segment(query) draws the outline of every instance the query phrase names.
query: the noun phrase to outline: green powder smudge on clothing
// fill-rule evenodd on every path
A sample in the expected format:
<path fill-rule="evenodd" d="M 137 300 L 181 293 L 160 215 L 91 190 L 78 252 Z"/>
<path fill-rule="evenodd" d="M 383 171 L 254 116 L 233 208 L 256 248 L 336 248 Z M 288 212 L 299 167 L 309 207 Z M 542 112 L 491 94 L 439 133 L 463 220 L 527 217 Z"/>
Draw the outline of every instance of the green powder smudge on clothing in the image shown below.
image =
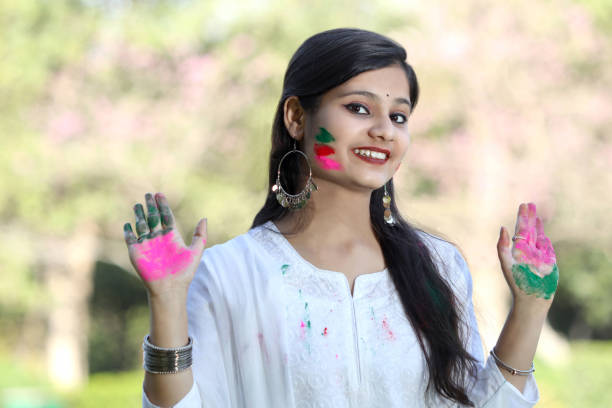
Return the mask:
<path fill-rule="evenodd" d="M 283 264 L 281 268 L 282 274 L 283 275 L 285 275 L 290 265 L 288 264 Z"/>
<path fill-rule="evenodd" d="M 548 300 L 557 289 L 559 275 L 557 265 L 555 264 L 551 273 L 542 278 L 531 271 L 529 265 L 525 264 L 515 264 L 512 268 L 513 277 L 518 287 L 526 293 L 530 295 L 534 295 Z"/>

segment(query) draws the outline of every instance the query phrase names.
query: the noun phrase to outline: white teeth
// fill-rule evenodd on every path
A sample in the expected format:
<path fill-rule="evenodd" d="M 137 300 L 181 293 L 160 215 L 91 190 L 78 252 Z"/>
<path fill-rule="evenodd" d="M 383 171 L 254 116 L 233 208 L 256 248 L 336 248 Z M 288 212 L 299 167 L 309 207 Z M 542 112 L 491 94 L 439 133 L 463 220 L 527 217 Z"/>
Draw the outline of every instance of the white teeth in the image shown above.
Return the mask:
<path fill-rule="evenodd" d="M 385 153 L 367 150 L 365 149 L 354 149 L 354 153 L 367 157 L 370 157 L 378 159 L 385 160 L 387 157 Z"/>

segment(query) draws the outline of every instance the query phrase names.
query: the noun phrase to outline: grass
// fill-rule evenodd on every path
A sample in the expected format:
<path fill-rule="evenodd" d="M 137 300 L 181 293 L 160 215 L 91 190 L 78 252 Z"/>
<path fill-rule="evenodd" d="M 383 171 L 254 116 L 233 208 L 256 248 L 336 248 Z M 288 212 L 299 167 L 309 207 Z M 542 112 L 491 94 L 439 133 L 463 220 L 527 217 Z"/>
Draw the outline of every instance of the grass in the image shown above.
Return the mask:
<path fill-rule="evenodd" d="M 582 407 L 589 408 L 610 407 L 612 399 L 612 389 L 610 375 L 612 371 L 612 342 L 600 342 L 587 341 L 571 343 L 572 357 L 567 364 L 560 366 L 551 366 L 541 361 L 536 361 L 536 377 L 541 395 L 541 402 L 536 406 L 544 408 L 559 408 Z"/>
<path fill-rule="evenodd" d="M 54 391 L 37 369 L 12 366 L 6 358 L 0 358 L 0 406 L 8 408 L 57 408 L 72 407 L 77 408 L 140 407 L 143 372 L 139 369 L 125 372 L 92 374 L 87 385 L 77 391 L 66 394 Z M 540 402 L 536 407 L 547 408 L 570 408 L 577 407 L 592 408 L 609 407 L 612 400 L 612 389 L 610 379 L 612 368 L 612 341 L 604 342 L 575 342 L 571 344 L 572 358 L 564 365 L 551 365 L 536 359 L 536 378 L 541 396 Z"/>

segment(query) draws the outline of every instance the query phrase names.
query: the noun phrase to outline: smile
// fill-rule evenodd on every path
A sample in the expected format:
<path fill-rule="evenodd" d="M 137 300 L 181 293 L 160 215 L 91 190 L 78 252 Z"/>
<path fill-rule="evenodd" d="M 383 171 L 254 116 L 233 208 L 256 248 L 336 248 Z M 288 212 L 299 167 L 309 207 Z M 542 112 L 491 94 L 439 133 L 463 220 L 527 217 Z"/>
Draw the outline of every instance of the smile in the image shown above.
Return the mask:
<path fill-rule="evenodd" d="M 388 152 L 370 149 L 356 148 L 352 150 L 354 154 L 358 157 L 363 160 L 371 163 L 382 164 L 386 162 L 389 156 Z"/>

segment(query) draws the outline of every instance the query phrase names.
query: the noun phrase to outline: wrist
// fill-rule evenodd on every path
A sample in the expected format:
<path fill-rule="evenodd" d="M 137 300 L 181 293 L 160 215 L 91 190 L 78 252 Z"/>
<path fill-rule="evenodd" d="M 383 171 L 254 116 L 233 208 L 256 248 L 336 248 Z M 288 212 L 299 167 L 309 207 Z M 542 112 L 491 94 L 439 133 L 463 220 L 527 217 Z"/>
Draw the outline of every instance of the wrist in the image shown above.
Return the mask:
<path fill-rule="evenodd" d="M 541 328 L 543 326 L 547 318 L 549 308 L 545 308 L 537 305 L 522 303 L 514 303 L 508 315 L 508 320 L 517 321 L 522 327 Z"/>
<path fill-rule="evenodd" d="M 168 307 L 174 305 L 183 305 L 186 303 L 188 288 L 177 288 L 172 290 L 158 291 L 154 292 L 150 290 L 147 291 L 148 298 L 150 306 L 157 305 L 162 305 Z"/>
<path fill-rule="evenodd" d="M 528 316 L 532 316 L 541 318 L 545 319 L 552 304 L 552 302 L 530 296 L 528 297 L 515 297 L 512 302 L 511 313 L 515 313 L 520 315 L 524 317 Z"/>

